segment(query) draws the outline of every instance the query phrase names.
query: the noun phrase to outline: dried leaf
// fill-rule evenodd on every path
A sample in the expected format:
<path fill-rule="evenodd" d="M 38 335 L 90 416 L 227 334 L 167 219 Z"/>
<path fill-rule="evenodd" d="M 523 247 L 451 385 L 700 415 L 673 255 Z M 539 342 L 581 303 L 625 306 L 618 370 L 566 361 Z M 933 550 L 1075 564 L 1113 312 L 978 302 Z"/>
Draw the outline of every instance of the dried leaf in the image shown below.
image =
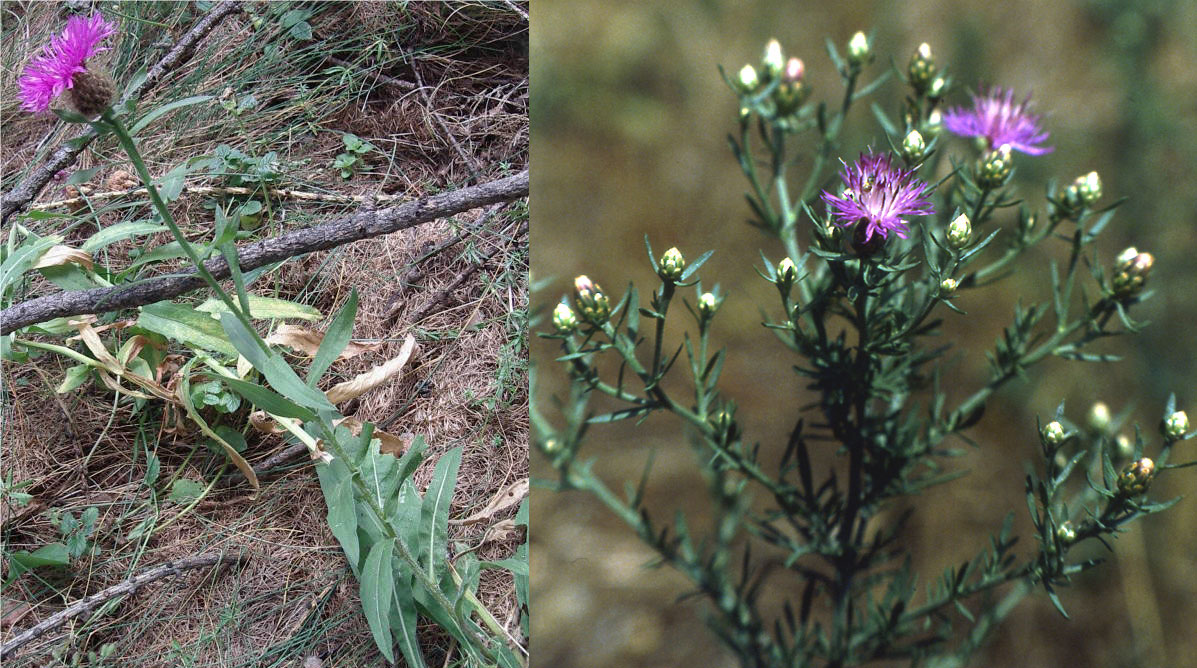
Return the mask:
<path fill-rule="evenodd" d="M 517 524 L 514 518 L 503 520 L 488 528 L 482 539 L 481 544 L 485 544 L 495 542 L 501 542 L 514 541 L 522 543 L 525 539 L 527 528 L 527 524 Z"/>
<path fill-rule="evenodd" d="M 0 608 L 3 612 L 0 616 L 0 629 L 5 629 L 10 627 L 24 617 L 32 608 L 29 604 L 23 601 L 12 599 L 5 597 L 0 600 Z"/>
<path fill-rule="evenodd" d="M 302 327 L 283 323 L 265 340 L 268 345 L 282 345 L 309 356 L 315 356 L 325 335 Z M 362 344 L 351 341 L 336 359 L 340 361 L 352 358 L 363 353 L 375 350 L 381 346 L 382 342 L 371 344 Z"/>
<path fill-rule="evenodd" d="M 357 397 L 373 389 L 386 383 L 399 374 L 415 350 L 416 346 L 414 336 L 409 334 L 398 356 L 348 381 L 338 384 L 331 388 L 325 393 L 330 403 L 335 405 Z"/>
<path fill-rule="evenodd" d="M 388 432 L 376 429 L 373 433 L 373 438 L 380 439 L 380 452 L 398 457 L 405 453 L 410 446 L 414 437 L 409 436 L 395 435 Z M 363 422 L 353 417 L 347 417 L 335 421 L 334 425 L 345 425 L 356 436 L 360 434 Z"/>
<path fill-rule="evenodd" d="M 91 270 L 95 267 L 90 253 L 64 245 L 55 245 L 45 252 L 34 265 L 32 269 L 38 269 L 63 265 L 73 263 Z"/>
<path fill-rule="evenodd" d="M 521 479 L 502 490 L 493 498 L 484 509 L 465 519 L 450 520 L 449 524 L 464 525 L 476 523 L 489 518 L 507 509 L 517 506 L 529 493 L 529 479 Z"/>
<path fill-rule="evenodd" d="M 251 426 L 256 430 L 262 433 L 269 434 L 282 434 L 285 430 L 272 419 L 268 415 L 265 411 L 258 410 L 251 413 L 249 419 Z"/>

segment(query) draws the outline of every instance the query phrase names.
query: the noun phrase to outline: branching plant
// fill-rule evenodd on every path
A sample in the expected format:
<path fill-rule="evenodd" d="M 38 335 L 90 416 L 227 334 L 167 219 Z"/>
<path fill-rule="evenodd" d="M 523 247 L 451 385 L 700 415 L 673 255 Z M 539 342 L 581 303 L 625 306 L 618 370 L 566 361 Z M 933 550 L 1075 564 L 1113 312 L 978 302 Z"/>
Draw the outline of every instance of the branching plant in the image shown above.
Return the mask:
<path fill-rule="evenodd" d="M 861 665 L 883 660 L 908 660 L 912 665 L 963 666 L 992 630 L 1036 586 L 1065 614 L 1056 591 L 1099 561 L 1075 557 L 1073 547 L 1090 540 L 1105 544 L 1130 521 L 1173 505 L 1146 496 L 1155 475 L 1190 464 L 1168 464 L 1174 445 L 1192 436 L 1186 414 L 1168 400 L 1157 441 L 1139 433 L 1126 444 L 1068 422 L 1062 404 L 1038 433 L 1042 460 L 1024 482 L 1037 545 L 1025 559 L 1016 554 L 1012 512 L 985 548 L 921 591 L 902 539 L 907 513 L 888 512 L 928 488 L 960 477 L 944 460 L 964 454 L 951 441 L 975 444 L 968 435 L 995 392 L 1052 357 L 1091 362 L 1112 362 L 1115 356 L 1090 350 L 1096 341 L 1138 330 L 1131 310 L 1150 295 L 1144 288 L 1154 258 L 1130 247 L 1105 270 L 1096 241 L 1113 218 L 1117 202 L 1101 207 L 1101 179 L 1093 172 L 1060 189 L 1050 184 L 1039 208 L 1022 201 L 1010 184 L 1016 152 L 1034 157 L 1051 149 L 1030 104 L 999 88 L 976 94 L 972 108 L 942 108 L 951 83 L 924 43 L 902 71 L 906 91 L 896 119 L 877 103 L 871 108 L 889 144 L 869 147 L 840 170 L 841 184 L 829 185 L 828 166 L 837 155 L 844 119 L 895 73 L 865 77 L 873 53 L 869 37 L 857 32 L 843 56 L 829 40 L 826 48 L 844 84 L 838 105 L 809 104 L 803 62 L 770 41 L 762 62 L 725 78 L 738 100 L 739 133 L 728 138 L 747 182 L 752 224 L 780 240 L 787 256 L 757 270 L 778 292 L 769 327 L 814 398 L 788 420 L 791 435 L 778 459 L 766 458 L 741 430 L 736 403 L 718 385 L 728 350 L 717 350 L 710 329 L 726 296 L 703 289 L 697 273 L 710 252 L 691 262 L 675 247 L 658 256 L 647 242 L 649 259 L 660 280 L 646 303 L 634 287 L 616 300 L 585 275 L 577 277 L 573 294 L 556 306 L 550 338 L 559 339 L 570 388 L 558 420 L 534 410 L 537 445 L 559 474 L 556 489 L 588 491 L 610 509 L 708 602 L 710 627 L 746 666 Z M 649 470 L 621 496 L 580 456 L 587 430 L 615 420 L 640 420 L 657 413 L 670 414 L 684 426 L 708 489 L 714 529 L 701 534 L 682 512 L 668 525 L 644 501 Z M 954 405 L 940 383 L 945 346 L 935 341 L 944 309 L 961 312 L 952 299 L 993 285 L 1029 249 L 1041 243 L 1064 244 L 1068 259 L 1051 267 L 1051 296 L 1018 307 L 989 355 L 990 378 Z M 693 302 L 683 300 L 690 324 L 679 348 L 666 342 L 666 322 L 687 317 L 676 305 L 681 288 L 697 287 Z M 951 155 L 939 145 L 944 130 L 978 139 L 980 156 Z M 833 452 L 839 463 L 826 472 L 813 465 L 815 450 Z M 783 607 L 761 602 L 765 591 L 786 593 Z M 802 179 L 792 179 L 794 164 L 810 165 Z M 605 399 L 601 413 L 590 409 L 596 395 Z"/>

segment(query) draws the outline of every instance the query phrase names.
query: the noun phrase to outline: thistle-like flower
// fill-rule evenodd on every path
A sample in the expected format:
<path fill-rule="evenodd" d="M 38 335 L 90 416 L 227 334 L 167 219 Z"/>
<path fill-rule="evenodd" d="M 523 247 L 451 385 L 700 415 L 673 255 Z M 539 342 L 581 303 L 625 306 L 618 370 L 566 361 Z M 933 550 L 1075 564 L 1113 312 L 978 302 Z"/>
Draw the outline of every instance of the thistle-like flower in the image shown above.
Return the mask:
<path fill-rule="evenodd" d="M 116 27 L 98 13 L 87 18 L 76 16 L 71 17 L 62 33 L 51 37 L 50 43 L 26 67 L 19 81 L 21 105 L 24 110 L 32 112 L 43 112 L 48 109 L 51 101 L 65 91 L 70 90 L 73 104 L 85 115 L 94 109 L 97 115 L 110 101 L 113 91 L 111 82 L 106 75 L 89 72 L 85 61 L 108 48 L 99 46 L 100 42 L 115 33 Z"/>
<path fill-rule="evenodd" d="M 847 188 L 840 197 L 825 190 L 821 196 L 840 226 L 858 225 L 855 237 L 864 245 L 878 235 L 885 240 L 891 232 L 902 238 L 907 238 L 907 226 L 905 217 L 929 215 L 935 213 L 927 196 L 927 185 L 914 176 L 915 169 L 905 170 L 893 164 L 889 154 L 862 154 L 854 164 L 846 164 L 840 174 Z"/>
<path fill-rule="evenodd" d="M 948 130 L 958 135 L 981 137 L 985 139 L 990 150 L 995 150 L 1004 145 L 1009 145 L 1012 149 L 1031 155 L 1039 155 L 1053 151 L 1052 147 L 1039 145 L 1050 137 L 1039 125 L 1040 117 L 1030 113 L 1030 96 L 1021 103 L 1015 103 L 1013 91 L 995 87 L 986 94 L 973 96 L 973 109 L 953 108 L 944 113 L 944 123 Z"/>

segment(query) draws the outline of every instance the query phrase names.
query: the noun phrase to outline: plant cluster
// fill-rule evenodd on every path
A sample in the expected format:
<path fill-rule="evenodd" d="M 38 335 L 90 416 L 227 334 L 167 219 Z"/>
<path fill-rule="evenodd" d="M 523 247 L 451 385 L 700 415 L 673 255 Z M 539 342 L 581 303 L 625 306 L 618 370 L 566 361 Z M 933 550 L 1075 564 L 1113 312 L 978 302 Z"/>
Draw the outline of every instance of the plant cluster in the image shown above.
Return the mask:
<path fill-rule="evenodd" d="M 185 257 L 215 296 L 198 306 L 165 301 L 143 307 L 135 320 L 100 324 L 97 318 L 61 318 L 27 327 L 1 338 L 3 359 L 18 362 L 49 351 L 75 362 L 56 389 L 65 394 L 93 379 L 138 410 L 147 402 L 160 402 L 165 430 L 197 429 L 224 465 L 208 484 L 177 477 L 166 482 L 170 501 L 184 508 L 168 522 L 156 524 L 152 516 L 127 534 L 126 541 L 145 540 L 196 507 L 231 465 L 257 490 L 257 475 L 243 455 L 250 430 L 283 435 L 291 444 L 303 444 L 311 454 L 328 509 L 328 522 L 359 582 L 362 608 L 379 652 L 392 664 L 400 654 L 409 666 L 426 665 L 418 624 L 421 617 L 437 623 L 471 665 L 522 666 L 523 639 L 513 638 L 477 597 L 483 569 L 502 569 L 514 573 L 518 598 L 526 605 L 526 544 L 510 559 L 489 562 L 468 551 L 452 558 L 449 543 L 449 507 L 457 481 L 462 448 L 452 449 L 438 459 L 430 486 L 421 494 L 411 477 L 427 455 L 423 439 L 403 439 L 343 413 L 345 404 L 396 376 L 415 352 L 415 337 L 408 336 L 400 356 L 324 391 L 317 387 L 336 362 L 364 351 L 351 341 L 359 300 L 354 291 L 322 335 L 282 321 L 320 319 L 323 314 L 308 305 L 252 294 L 248 288 L 263 271 L 241 272 L 236 244 L 264 207 L 257 198 L 210 202 L 215 221 L 209 240 L 188 239 L 176 222 L 170 204 L 180 196 L 187 173 L 204 169 L 227 185 L 264 191 L 284 178 L 283 167 L 274 151 L 255 157 L 223 144 L 211 155 L 189 159 L 155 180 L 148 171 L 136 136 L 168 111 L 212 99 L 210 95 L 177 100 L 139 115 L 133 102 L 115 105 L 115 83 L 88 61 L 116 31 L 115 24 L 98 14 L 72 18 L 21 78 L 22 105 L 28 111 L 43 112 L 66 90 L 74 110 L 52 109 L 61 120 L 90 126 L 101 139 L 114 140 L 136 171 L 154 213 L 153 220 L 123 222 L 100 230 L 79 248 L 67 247 L 64 234 L 40 236 L 19 223 L 12 225 L 0 259 L 0 293 L 8 304 L 35 271 L 66 290 L 114 285 L 130 275 L 106 270 L 92 256 L 112 243 L 167 230 L 175 241 L 140 255 L 127 273 L 149 262 Z M 7 552 L 9 581 L 41 566 L 67 567 L 89 550 L 99 510 L 89 506 L 78 519 L 68 511 L 54 518 L 63 539 L 32 552 Z M 310 10 L 295 10 L 281 19 L 296 39 L 311 39 Z M 160 461 L 147 450 L 143 485 L 158 500 Z M 225 290 L 203 263 L 221 256 L 231 269 L 233 290 Z M 2 494 L 18 506 L 30 500 L 8 476 Z M 310 361 L 299 371 L 281 352 L 284 347 L 305 353 Z M 44 337 L 62 338 L 73 333 L 85 352 Z M 345 146 L 357 155 L 374 147 L 355 138 Z M 114 351 L 104 331 L 124 334 Z M 25 221 L 54 216 L 33 211 Z M 113 651 L 108 647 L 95 657 L 97 664 Z M 258 333 L 264 322 L 272 328 L 269 337 Z M 516 520 L 527 525 L 525 505 Z"/>
<path fill-rule="evenodd" d="M 1187 464 L 1167 463 L 1177 442 L 1193 437 L 1186 414 L 1169 399 L 1156 440 L 1136 430 L 1134 441 L 1115 441 L 1108 416 L 1100 431 L 1077 427 L 1060 408 L 1036 433 L 1042 460 L 1023 482 L 1036 543 L 1026 557 L 1016 553 L 1012 512 L 985 548 L 922 590 L 902 539 L 909 512 L 895 512 L 928 488 L 960 477 L 950 461 L 967 453 L 955 443 L 985 447 L 969 436 L 995 392 L 1052 358 L 1107 363 L 1117 356 L 1093 350 L 1093 343 L 1140 329 L 1131 311 L 1147 298 L 1153 256 L 1131 247 L 1107 261 L 1097 242 L 1119 202 L 1105 203 L 1098 173 L 1082 175 L 1061 188 L 1050 182 L 1039 205 L 1022 199 L 1011 182 L 1016 163 L 1052 150 L 1032 103 L 1000 88 L 979 92 L 968 107 L 944 107 L 954 83 L 924 43 L 905 65 L 866 79 L 874 54 L 870 37 L 857 32 L 842 53 L 830 40 L 826 50 L 843 83 L 838 106 L 811 101 L 803 60 L 786 56 L 776 39 L 767 45 L 762 60 L 725 77 L 737 101 L 739 131 L 728 139 L 748 184 L 749 222 L 779 240 L 786 254 L 777 262 L 763 256 L 758 275 L 776 288 L 777 302 L 761 309 L 812 400 L 784 417 L 791 433 L 776 459 L 741 430 L 740 406 L 719 387 L 728 350 L 716 348 L 711 326 L 727 296 L 704 288 L 698 274 L 710 251 L 691 261 L 677 247 L 657 256 L 646 238 L 649 261 L 660 280 L 645 304 L 635 287 L 616 297 L 584 274 L 554 310 L 549 338 L 559 340 L 570 389 L 558 420 L 533 412 L 538 447 L 559 474 L 555 489 L 587 491 L 609 508 L 708 602 L 710 627 L 745 666 L 858 665 L 881 660 L 908 660 L 914 665 L 961 666 L 1022 597 L 1038 586 L 1064 614 L 1057 590 L 1100 561 L 1072 551 L 1087 540 L 1106 545 L 1128 522 L 1173 505 L 1148 498 L 1154 477 Z M 708 488 L 713 529 L 702 533 L 682 511 L 667 524 L 644 502 L 652 461 L 621 496 L 580 455 L 590 428 L 659 414 L 670 414 L 682 424 Z M 1051 263 L 1051 294 L 1018 306 L 988 355 L 990 376 L 958 402 L 950 402 L 941 380 L 948 346 L 936 341 L 945 309 L 962 315 L 961 295 L 981 295 L 1039 244 L 1058 244 L 1067 259 Z M 871 107 L 884 138 L 845 163 L 837 181 L 827 175 L 846 116 L 896 74 L 905 83 L 897 108 Z M 976 140 L 975 158 L 948 150 L 945 131 Z M 678 348 L 666 342 L 666 323 L 682 317 L 690 323 Z M 762 593 L 785 593 L 781 614 L 771 614 Z M 812 464 L 830 452 L 837 463 L 826 471 Z M 795 190 L 794 165 L 811 166 Z"/>

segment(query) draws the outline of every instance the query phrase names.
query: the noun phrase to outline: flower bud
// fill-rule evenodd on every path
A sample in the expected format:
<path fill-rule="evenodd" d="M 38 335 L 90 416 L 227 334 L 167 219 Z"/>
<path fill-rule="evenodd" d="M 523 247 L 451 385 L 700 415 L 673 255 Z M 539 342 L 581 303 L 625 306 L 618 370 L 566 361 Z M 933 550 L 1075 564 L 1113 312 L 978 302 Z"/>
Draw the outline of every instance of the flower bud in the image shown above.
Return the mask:
<path fill-rule="evenodd" d="M 1102 195 L 1102 186 L 1099 174 L 1095 171 L 1092 171 L 1087 174 L 1076 179 L 1074 183 L 1076 186 L 1079 198 L 1086 205 L 1092 206 Z"/>
<path fill-rule="evenodd" d="M 956 278 L 945 278 L 940 285 L 940 293 L 941 297 L 946 297 L 954 294 L 959 284 Z"/>
<path fill-rule="evenodd" d="M 1110 425 L 1112 417 L 1108 405 L 1103 402 L 1097 401 L 1091 407 L 1088 416 L 1088 424 L 1094 431 L 1103 433 L 1107 431 Z"/>
<path fill-rule="evenodd" d="M 1124 434 L 1118 434 L 1115 438 L 1115 442 L 1114 443 L 1117 455 L 1124 459 L 1132 457 L 1134 453 L 1134 444 L 1128 436 Z"/>
<path fill-rule="evenodd" d="M 908 66 L 908 76 L 910 84 L 915 90 L 920 95 L 926 92 L 935 74 L 935 67 L 930 45 L 924 42 L 916 50 L 912 56 Z"/>
<path fill-rule="evenodd" d="M 923 130 L 928 136 L 935 137 L 941 133 L 944 126 L 943 121 L 942 112 L 938 109 L 934 109 L 929 114 L 923 126 Z"/>
<path fill-rule="evenodd" d="M 1062 425 L 1057 421 L 1052 421 L 1043 427 L 1042 432 L 1042 437 L 1047 444 L 1053 446 L 1057 446 L 1064 442 L 1066 436 Z"/>
<path fill-rule="evenodd" d="M 847 51 L 849 64 L 858 69 L 872 59 L 871 47 L 868 37 L 862 31 L 857 31 L 850 39 L 847 46 Z"/>
<path fill-rule="evenodd" d="M 774 94 L 774 100 L 779 115 L 789 115 L 798 109 L 806 97 L 808 89 L 804 80 L 804 64 L 802 60 L 797 58 L 790 58 L 787 62 L 781 81 Z"/>
<path fill-rule="evenodd" d="M 921 133 L 916 130 L 913 130 L 907 134 L 903 140 L 901 148 L 902 157 L 907 163 L 912 165 L 921 162 L 925 156 L 926 148 L 926 143 Z"/>
<path fill-rule="evenodd" d="M 573 333 L 577 328 L 579 323 L 576 315 L 572 309 L 565 303 L 559 303 L 555 308 L 552 319 L 555 327 L 558 333 L 563 335 Z"/>
<path fill-rule="evenodd" d="M 942 77 L 936 77 L 931 83 L 927 91 L 927 97 L 933 100 L 941 100 L 947 91 L 947 81 Z"/>
<path fill-rule="evenodd" d="M 762 66 L 764 75 L 767 80 L 774 80 L 780 77 L 784 69 L 785 63 L 781 45 L 777 39 L 771 39 L 766 46 L 764 55 L 762 61 Z"/>
<path fill-rule="evenodd" d="M 662 256 L 658 264 L 657 271 L 658 275 L 665 281 L 671 283 L 676 283 L 681 277 L 686 266 L 686 262 L 681 252 L 675 246 L 666 251 Z"/>
<path fill-rule="evenodd" d="M 1124 467 L 1117 480 L 1118 492 L 1124 496 L 1137 496 L 1146 492 L 1156 472 L 1154 462 L 1149 458 L 1144 458 L 1130 463 Z"/>
<path fill-rule="evenodd" d="M 610 316 L 610 306 L 609 301 L 599 285 L 593 282 L 584 274 L 575 278 L 575 292 L 574 299 L 576 307 L 584 319 L 593 324 L 602 326 Z"/>
<path fill-rule="evenodd" d="M 97 117 L 110 106 L 116 93 L 115 84 L 111 78 L 105 73 L 85 69 L 81 72 L 75 73 L 72 78 L 73 84 L 68 90 L 69 99 L 73 107 L 82 115 L 90 119 Z"/>
<path fill-rule="evenodd" d="M 756 70 L 752 65 L 749 64 L 740 69 L 738 82 L 743 93 L 753 93 L 759 87 L 760 80 Z"/>
<path fill-rule="evenodd" d="M 997 149 L 991 151 L 981 159 L 978 169 L 977 181 L 981 187 L 992 190 L 1003 186 L 1010 176 L 1012 169 L 1011 147 L 1006 143 Z"/>
<path fill-rule="evenodd" d="M 962 213 L 949 224 L 947 232 L 947 239 L 952 248 L 958 250 L 963 248 L 967 245 L 971 238 L 972 230 L 971 223 L 967 215 Z"/>
<path fill-rule="evenodd" d="M 1184 411 L 1176 411 L 1167 417 L 1162 424 L 1162 432 L 1166 439 L 1171 441 L 1182 440 L 1189 429 L 1190 425 L 1187 415 Z"/>
<path fill-rule="evenodd" d="M 722 300 L 717 297 L 712 292 L 705 292 L 698 298 L 698 311 L 701 318 L 705 321 L 710 320 L 718 309 L 721 304 Z"/>
<path fill-rule="evenodd" d="M 1063 544 L 1067 545 L 1073 543 L 1076 538 L 1076 533 L 1070 522 L 1067 521 L 1058 527 L 1057 532 L 1057 537 Z"/>
<path fill-rule="evenodd" d="M 1132 297 L 1140 292 L 1144 286 L 1154 263 L 1154 257 L 1148 253 L 1140 253 L 1133 247 L 1125 249 L 1118 257 L 1112 282 L 1113 295 L 1121 299 Z"/>
<path fill-rule="evenodd" d="M 541 450 L 547 455 L 552 455 L 558 452 L 562 449 L 562 444 L 561 440 L 555 437 L 551 437 L 544 439 L 541 443 Z"/>
<path fill-rule="evenodd" d="M 777 264 L 776 271 L 775 283 L 783 293 L 788 293 L 797 278 L 797 267 L 789 257 L 785 257 Z"/>

